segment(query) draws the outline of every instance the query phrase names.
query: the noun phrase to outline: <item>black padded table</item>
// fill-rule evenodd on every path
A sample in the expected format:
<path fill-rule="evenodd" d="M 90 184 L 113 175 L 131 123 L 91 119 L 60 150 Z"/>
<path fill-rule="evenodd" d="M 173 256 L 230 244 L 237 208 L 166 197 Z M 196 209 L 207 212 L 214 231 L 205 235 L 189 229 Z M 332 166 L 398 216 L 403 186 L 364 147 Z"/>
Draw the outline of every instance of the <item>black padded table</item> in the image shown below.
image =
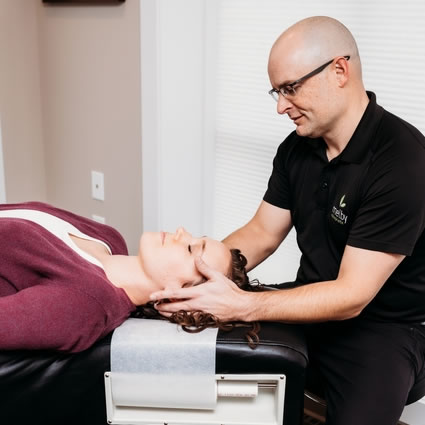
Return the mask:
<path fill-rule="evenodd" d="M 73 354 L 67 354 L 39 351 L 20 351 L 0 352 L 0 423 L 6 425 L 106 425 L 104 373 L 110 370 L 110 352 L 111 334 L 84 352 Z M 216 374 L 283 374 L 286 378 L 286 384 L 284 404 L 284 425 L 298 425 L 302 423 L 304 381 L 308 362 L 306 346 L 301 327 L 281 323 L 261 322 L 260 342 L 257 348 L 253 350 L 247 344 L 244 336 L 245 328 L 238 328 L 228 332 L 219 331 L 217 338 L 216 359 Z"/>

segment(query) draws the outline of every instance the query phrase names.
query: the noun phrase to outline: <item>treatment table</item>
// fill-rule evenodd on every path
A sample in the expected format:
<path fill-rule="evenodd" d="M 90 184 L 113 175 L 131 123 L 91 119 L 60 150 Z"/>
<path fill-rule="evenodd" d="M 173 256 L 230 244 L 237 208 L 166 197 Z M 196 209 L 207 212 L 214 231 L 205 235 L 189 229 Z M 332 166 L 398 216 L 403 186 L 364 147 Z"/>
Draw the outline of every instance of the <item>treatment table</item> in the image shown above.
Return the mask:
<path fill-rule="evenodd" d="M 26 351 L 0 352 L 0 425 L 107 425 L 106 407 L 108 396 L 108 389 L 105 396 L 105 384 L 108 380 L 111 364 L 110 360 L 111 334 L 98 342 L 88 350 L 75 354 L 67 354 L 48 352 Z M 218 380 L 227 380 L 234 375 L 239 383 L 245 380 L 262 383 L 265 389 L 259 389 L 259 396 L 262 390 L 272 404 L 267 412 L 271 419 L 265 417 L 264 422 L 250 422 L 244 416 L 256 401 L 255 397 L 244 401 L 247 410 L 234 398 L 235 411 L 231 415 L 234 419 L 222 419 L 218 422 L 211 421 L 205 423 L 221 425 L 226 423 L 247 425 L 259 423 L 291 425 L 301 425 L 303 415 L 303 395 L 306 370 L 308 361 L 306 347 L 301 328 L 297 326 L 280 323 L 267 322 L 261 324 L 259 345 L 254 350 L 249 347 L 244 336 L 246 328 L 236 328 L 229 332 L 219 331 L 217 335 L 215 367 Z M 232 398 L 225 400 L 231 407 Z M 109 423 L 118 423 L 108 417 Z M 188 419 L 187 424 L 196 424 Z M 136 420 L 132 424 L 143 423 Z M 151 422 L 166 424 L 165 420 L 161 422 Z M 170 421 L 168 425 L 178 423 Z M 143 417 L 143 409 L 139 414 Z"/>

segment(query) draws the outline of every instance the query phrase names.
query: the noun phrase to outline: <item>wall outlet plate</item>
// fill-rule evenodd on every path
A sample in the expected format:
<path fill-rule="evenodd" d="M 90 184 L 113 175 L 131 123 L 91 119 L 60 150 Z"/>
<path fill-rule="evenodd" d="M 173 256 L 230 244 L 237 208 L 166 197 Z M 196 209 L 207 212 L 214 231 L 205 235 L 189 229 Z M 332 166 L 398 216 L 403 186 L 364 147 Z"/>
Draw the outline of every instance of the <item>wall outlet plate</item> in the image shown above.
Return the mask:
<path fill-rule="evenodd" d="M 92 198 L 97 200 L 104 201 L 104 174 L 101 172 L 96 171 L 92 171 L 91 174 L 91 180 Z"/>

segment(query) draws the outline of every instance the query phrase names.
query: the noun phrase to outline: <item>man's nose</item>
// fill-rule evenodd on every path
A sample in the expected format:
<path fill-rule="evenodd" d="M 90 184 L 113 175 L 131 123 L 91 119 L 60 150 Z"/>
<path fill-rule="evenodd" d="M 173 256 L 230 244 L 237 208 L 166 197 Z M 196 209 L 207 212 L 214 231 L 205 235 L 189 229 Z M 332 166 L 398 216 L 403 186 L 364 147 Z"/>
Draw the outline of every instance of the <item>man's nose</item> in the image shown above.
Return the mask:
<path fill-rule="evenodd" d="M 292 103 L 284 96 L 280 93 L 279 94 L 277 105 L 277 113 L 281 115 L 288 113 L 289 109 L 292 107 Z"/>

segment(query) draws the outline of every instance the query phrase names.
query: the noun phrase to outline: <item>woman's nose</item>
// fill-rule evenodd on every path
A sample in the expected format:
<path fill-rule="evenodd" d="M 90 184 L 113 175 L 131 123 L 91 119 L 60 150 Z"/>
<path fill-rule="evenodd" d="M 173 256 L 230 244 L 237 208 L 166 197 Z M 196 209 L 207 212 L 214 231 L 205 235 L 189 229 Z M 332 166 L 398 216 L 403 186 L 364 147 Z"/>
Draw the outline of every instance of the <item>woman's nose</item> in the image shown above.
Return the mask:
<path fill-rule="evenodd" d="M 178 241 L 187 236 L 192 236 L 184 229 L 185 228 L 181 226 L 176 229 L 175 235 L 174 239 Z"/>

